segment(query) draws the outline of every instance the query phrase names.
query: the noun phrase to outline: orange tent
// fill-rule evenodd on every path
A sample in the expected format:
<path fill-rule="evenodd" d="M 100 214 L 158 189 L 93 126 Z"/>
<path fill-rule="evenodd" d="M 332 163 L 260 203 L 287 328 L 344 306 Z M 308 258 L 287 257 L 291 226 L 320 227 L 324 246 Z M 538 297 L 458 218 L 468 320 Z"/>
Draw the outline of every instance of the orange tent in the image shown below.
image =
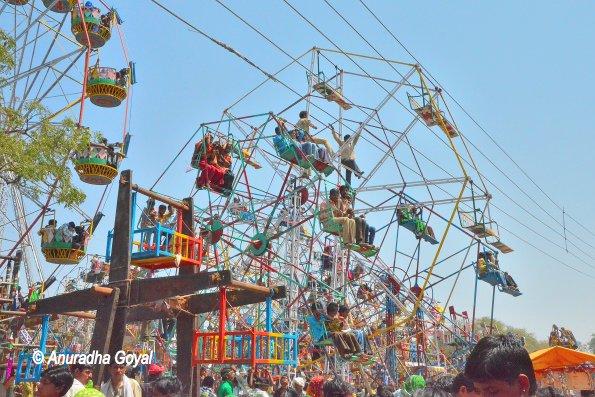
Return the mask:
<path fill-rule="evenodd" d="M 568 386 L 573 385 L 572 389 L 591 389 L 594 381 L 592 377 L 595 372 L 595 355 L 558 346 L 540 350 L 530 354 L 533 364 L 537 380 L 549 384 L 555 378 L 561 381 L 563 377 Z M 548 375 L 559 374 L 554 377 Z"/>

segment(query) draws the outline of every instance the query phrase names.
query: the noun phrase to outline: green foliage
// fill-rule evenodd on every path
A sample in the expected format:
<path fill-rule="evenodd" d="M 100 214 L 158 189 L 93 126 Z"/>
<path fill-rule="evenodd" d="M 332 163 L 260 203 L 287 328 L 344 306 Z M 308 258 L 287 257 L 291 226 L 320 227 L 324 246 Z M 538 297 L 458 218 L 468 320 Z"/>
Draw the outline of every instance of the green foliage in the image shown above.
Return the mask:
<path fill-rule="evenodd" d="M 495 319 L 493 325 L 493 333 L 507 333 L 509 332 L 523 338 L 525 342 L 525 347 L 530 353 L 548 347 L 548 342 L 537 339 L 534 334 L 522 328 L 513 327 Z M 481 330 L 488 331 L 490 326 L 490 319 L 486 316 L 476 320 L 476 328 L 481 335 Z"/>
<path fill-rule="evenodd" d="M 84 202 L 85 194 L 74 186 L 72 171 L 68 165 L 70 157 L 74 152 L 81 152 L 87 148 L 92 135 L 88 129 L 80 128 L 70 119 L 65 119 L 59 122 L 54 121 L 49 111 L 36 101 L 25 104 L 19 111 L 6 106 L 0 105 L 0 176 L 7 184 L 18 184 L 31 195 L 37 198 L 58 180 L 54 196 L 63 205 L 70 206 Z M 8 71 L 14 66 L 13 53 L 14 44 L 6 33 L 0 30 L 0 83 Z M 0 91 L 0 103 L 6 103 Z"/>
<path fill-rule="evenodd" d="M 0 29 L 0 76 L 4 75 L 6 72 L 14 67 L 14 61 L 13 54 L 15 46 L 14 42 L 10 36 Z"/>

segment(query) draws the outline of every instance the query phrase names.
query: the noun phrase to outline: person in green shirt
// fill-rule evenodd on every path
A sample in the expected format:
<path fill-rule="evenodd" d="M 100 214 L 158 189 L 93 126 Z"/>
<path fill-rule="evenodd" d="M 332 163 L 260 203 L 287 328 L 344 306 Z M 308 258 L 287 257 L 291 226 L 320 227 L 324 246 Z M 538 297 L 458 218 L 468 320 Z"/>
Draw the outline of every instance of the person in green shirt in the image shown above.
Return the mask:
<path fill-rule="evenodd" d="M 217 397 L 221 397 L 234 396 L 233 391 L 233 382 L 235 378 L 235 372 L 230 368 L 224 368 L 221 372 L 222 381 L 217 391 Z"/>

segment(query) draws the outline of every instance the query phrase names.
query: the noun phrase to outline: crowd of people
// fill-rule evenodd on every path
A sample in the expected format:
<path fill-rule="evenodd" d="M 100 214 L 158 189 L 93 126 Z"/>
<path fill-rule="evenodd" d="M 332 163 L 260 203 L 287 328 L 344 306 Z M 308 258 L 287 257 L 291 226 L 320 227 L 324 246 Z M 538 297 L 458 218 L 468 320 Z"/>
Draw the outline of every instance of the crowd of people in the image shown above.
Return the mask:
<path fill-rule="evenodd" d="M 390 376 L 388 381 L 384 378 L 365 375 L 344 379 L 331 370 L 327 373 L 297 372 L 292 378 L 283 374 L 274 376 L 266 369 L 251 369 L 246 372 L 234 366 L 225 367 L 219 370 L 202 366 L 199 373 L 199 382 L 196 386 L 199 397 L 373 397 L 439 397 L 488 396 L 492 397 L 563 396 L 562 392 L 551 387 L 538 388 L 532 362 L 520 338 L 511 334 L 487 336 L 481 339 L 469 354 L 463 371 L 459 373 L 446 373 L 426 377 L 421 373 L 404 375 L 397 381 L 398 375 Z M 81 365 L 50 367 L 42 375 L 34 396 L 41 397 L 184 397 L 192 395 L 190 391 L 185 391 L 176 376 L 165 374 L 165 368 L 155 364 L 149 365 L 145 382 L 138 379 L 138 371 L 113 363 L 108 368 L 109 378 L 98 387 L 93 387 L 91 366 Z M 593 396 L 593 391 L 584 391 L 580 395 Z"/>

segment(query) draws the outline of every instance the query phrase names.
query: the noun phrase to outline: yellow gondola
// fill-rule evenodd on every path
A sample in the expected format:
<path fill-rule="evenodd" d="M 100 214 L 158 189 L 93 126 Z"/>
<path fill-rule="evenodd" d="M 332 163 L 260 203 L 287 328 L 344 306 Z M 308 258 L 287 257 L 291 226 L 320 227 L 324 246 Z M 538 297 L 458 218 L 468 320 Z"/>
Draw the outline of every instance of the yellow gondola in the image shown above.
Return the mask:
<path fill-rule="evenodd" d="M 42 0 L 43 3 L 46 8 L 51 6 L 50 10 L 59 13 L 66 13 L 70 12 L 74 3 L 74 0 L 57 0 L 55 4 L 52 7 L 54 0 Z"/>
<path fill-rule="evenodd" d="M 106 160 L 94 157 L 89 157 L 85 158 L 80 158 L 75 161 L 75 169 L 80 179 L 84 182 L 95 185 L 107 185 L 117 176 L 118 172 L 117 168 L 113 167 L 112 165 L 108 164 Z"/>
<path fill-rule="evenodd" d="M 110 12 L 102 16 L 99 9 L 95 7 L 90 8 L 84 7 L 81 9 L 84 16 L 84 22 L 81 20 L 79 7 L 73 7 L 71 14 L 71 30 L 77 42 L 84 46 L 89 46 L 94 49 L 102 47 L 111 37 L 111 22 L 114 15 Z M 89 43 L 87 40 L 87 34 L 88 35 Z"/>
<path fill-rule="evenodd" d="M 85 251 L 80 248 L 74 248 L 72 243 L 58 242 L 52 242 L 42 247 L 42 252 L 47 262 L 55 264 L 78 264 L 85 255 Z"/>
<path fill-rule="evenodd" d="M 115 107 L 120 105 L 127 95 L 127 77 L 130 69 L 124 69 L 118 73 L 114 68 L 101 67 L 95 66 L 89 69 L 86 91 L 87 95 L 92 103 L 101 107 Z"/>

